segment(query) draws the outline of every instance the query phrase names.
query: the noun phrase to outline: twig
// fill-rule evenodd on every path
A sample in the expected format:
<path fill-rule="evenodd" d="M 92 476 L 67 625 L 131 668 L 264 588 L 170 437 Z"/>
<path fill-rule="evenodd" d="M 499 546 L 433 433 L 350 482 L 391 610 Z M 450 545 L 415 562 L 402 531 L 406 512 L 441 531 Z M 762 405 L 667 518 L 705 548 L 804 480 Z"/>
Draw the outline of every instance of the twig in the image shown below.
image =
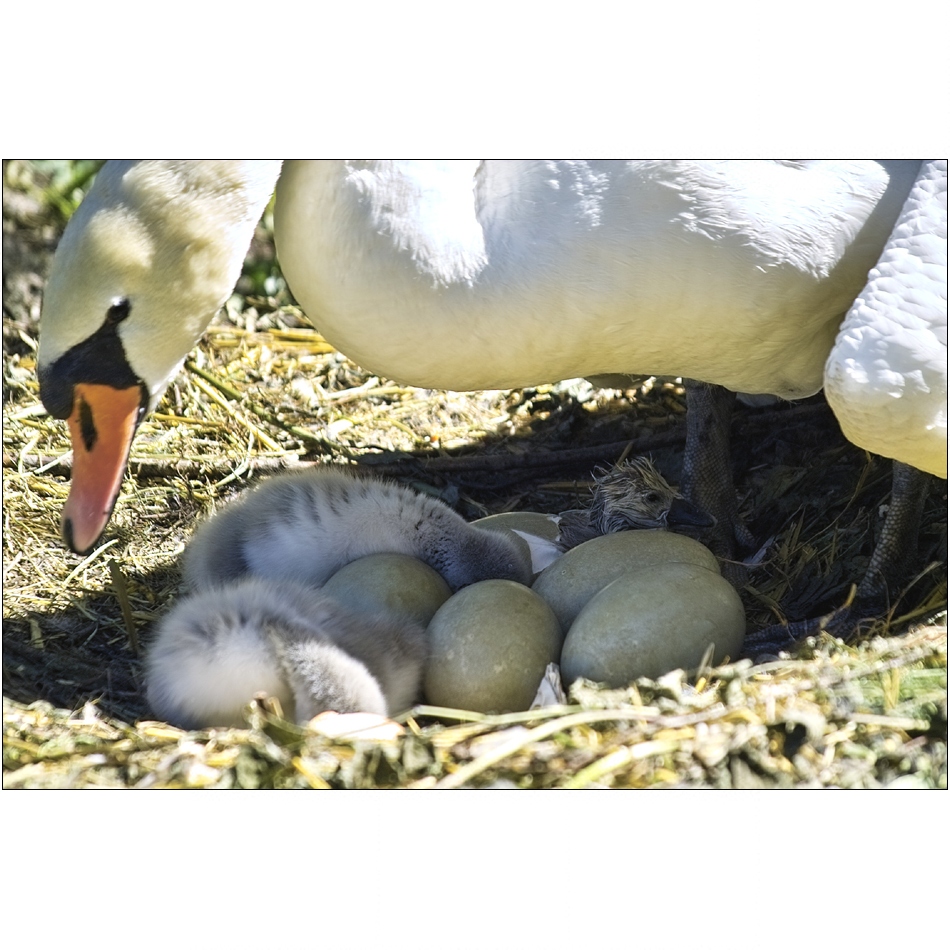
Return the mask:
<path fill-rule="evenodd" d="M 359 464 L 379 474 L 392 475 L 406 474 L 407 469 L 415 471 L 448 472 L 481 471 L 507 471 L 523 469 L 549 469 L 590 463 L 617 457 L 632 445 L 634 452 L 641 453 L 684 442 L 684 434 L 673 433 L 640 440 L 629 440 L 560 451 L 527 452 L 520 454 L 471 455 L 461 456 L 410 456 L 385 462 L 376 462 L 374 455 L 364 455 L 358 459 Z"/>
<path fill-rule="evenodd" d="M 112 585 L 120 605 L 134 655 L 139 655 L 139 643 L 137 633 L 137 629 L 129 599 L 126 581 L 123 573 L 118 563 L 114 558 L 110 558 L 109 567 Z"/>
<path fill-rule="evenodd" d="M 333 455 L 340 455 L 379 475 L 401 476 L 422 472 L 445 473 L 478 472 L 499 472 L 525 470 L 554 469 L 591 464 L 616 459 L 629 454 L 643 454 L 681 444 L 685 441 L 685 433 L 682 429 L 672 432 L 572 449 L 547 451 L 527 451 L 519 453 L 465 455 L 457 456 L 415 454 L 394 458 L 372 454 L 354 455 L 338 444 L 331 443 L 282 422 L 271 414 L 248 406 L 257 414 L 272 421 L 294 435 L 322 445 Z M 141 475 L 160 477 L 172 470 L 184 475 L 230 470 L 221 464 L 210 461 L 158 459 L 154 457 L 136 457 L 129 461 Z M 49 472 L 57 475 L 68 474 L 69 467 L 52 456 L 23 456 L 3 452 L 3 467 L 22 464 L 27 468 L 50 466 Z M 283 467 L 307 466 L 314 463 L 286 460 L 270 460 L 258 457 L 253 462 L 253 467 L 261 471 L 276 471 Z M 814 415 L 819 408 L 827 411 L 827 407 L 809 405 L 763 414 L 755 418 L 756 424 L 766 417 L 794 414 Z M 237 399 L 242 398 L 240 394 L 212 375 L 194 366 L 194 371 Z"/>
<path fill-rule="evenodd" d="M 175 475 L 187 478 L 208 475 L 223 477 L 234 472 L 234 459 L 221 460 L 186 458 L 177 455 L 160 457 L 131 457 L 128 463 L 130 469 L 142 478 L 165 478 Z M 3 468 L 15 467 L 21 459 L 27 475 L 48 474 L 54 476 L 69 476 L 71 471 L 71 455 L 57 456 L 29 455 L 20 456 L 4 452 L 3 457 Z M 311 466 L 319 463 L 298 461 L 291 453 L 284 457 L 255 456 L 251 459 L 250 468 L 255 471 L 276 472 L 284 469 Z"/>
<path fill-rule="evenodd" d="M 192 361 L 186 361 L 185 368 L 214 387 L 231 399 L 243 403 L 250 412 L 278 427 L 304 442 L 315 443 L 333 451 L 349 457 L 349 453 L 341 446 L 329 442 L 325 439 L 282 420 L 278 415 L 251 402 L 244 400 L 244 395 L 213 374 L 199 367 Z"/>
<path fill-rule="evenodd" d="M 197 378 L 195 382 L 196 387 L 227 412 L 233 415 L 235 408 L 217 392 L 213 386 L 201 378 Z M 281 447 L 265 433 L 247 419 L 243 417 L 242 422 L 260 443 L 272 451 L 281 451 Z"/>
<path fill-rule="evenodd" d="M 79 563 L 61 583 L 64 588 L 68 586 L 79 574 L 83 570 L 94 560 L 98 558 L 111 547 L 119 542 L 119 538 L 113 538 L 94 550 Z"/>

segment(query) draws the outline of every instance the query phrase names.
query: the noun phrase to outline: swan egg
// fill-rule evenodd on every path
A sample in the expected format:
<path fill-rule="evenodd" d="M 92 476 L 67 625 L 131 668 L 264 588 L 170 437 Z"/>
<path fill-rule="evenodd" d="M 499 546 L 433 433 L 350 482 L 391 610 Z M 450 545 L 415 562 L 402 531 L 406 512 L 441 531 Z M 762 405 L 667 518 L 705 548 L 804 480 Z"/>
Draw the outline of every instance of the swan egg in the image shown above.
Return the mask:
<path fill-rule="evenodd" d="M 323 591 L 345 606 L 358 610 L 390 617 L 400 615 L 426 626 L 439 608 L 452 594 L 442 576 L 428 565 L 411 556 L 393 553 L 367 555 L 342 566 L 323 586 Z"/>
<path fill-rule="evenodd" d="M 715 571 L 690 563 L 665 563 L 624 574 L 595 595 L 580 612 L 568 631 L 561 657 L 561 670 L 565 687 L 579 677 L 621 688 L 641 676 L 656 678 L 673 669 L 698 667 L 709 644 L 714 644 L 713 663 L 721 662 L 726 655 L 736 658 L 745 635 L 745 617 L 741 600 L 732 586 Z"/>
<path fill-rule="evenodd" d="M 472 522 L 475 527 L 496 529 L 501 528 L 533 535 L 554 542 L 557 538 L 559 529 L 557 524 L 547 514 L 529 511 L 511 511 L 488 516 Z"/>
<path fill-rule="evenodd" d="M 549 606 L 526 586 L 507 580 L 486 580 L 463 588 L 439 608 L 428 627 L 429 657 L 426 665 L 424 691 L 428 702 L 436 705 L 485 712 L 521 711 L 529 708 L 548 664 L 557 661 L 563 637 L 559 624 Z"/>
<path fill-rule="evenodd" d="M 540 574 L 532 587 L 552 608 L 563 630 L 568 630 L 584 606 L 603 588 L 626 572 L 669 562 L 693 564 L 719 574 L 718 562 L 710 550 L 698 542 L 684 536 L 656 529 L 623 531 L 595 538 L 571 549 Z"/>

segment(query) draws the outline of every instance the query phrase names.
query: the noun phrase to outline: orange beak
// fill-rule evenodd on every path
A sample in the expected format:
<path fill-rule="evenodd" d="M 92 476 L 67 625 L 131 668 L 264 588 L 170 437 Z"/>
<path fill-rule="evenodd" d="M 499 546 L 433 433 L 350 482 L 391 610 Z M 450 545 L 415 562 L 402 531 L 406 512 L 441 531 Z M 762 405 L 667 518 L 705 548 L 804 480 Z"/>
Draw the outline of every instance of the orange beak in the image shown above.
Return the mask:
<path fill-rule="evenodd" d="M 132 441 L 140 415 L 142 392 L 138 385 L 120 390 L 107 385 L 91 384 L 75 384 L 73 410 L 68 420 L 73 448 L 73 462 L 70 494 L 63 511 L 61 529 L 64 540 L 73 551 L 83 555 L 94 546 L 107 524 L 119 492 Z"/>

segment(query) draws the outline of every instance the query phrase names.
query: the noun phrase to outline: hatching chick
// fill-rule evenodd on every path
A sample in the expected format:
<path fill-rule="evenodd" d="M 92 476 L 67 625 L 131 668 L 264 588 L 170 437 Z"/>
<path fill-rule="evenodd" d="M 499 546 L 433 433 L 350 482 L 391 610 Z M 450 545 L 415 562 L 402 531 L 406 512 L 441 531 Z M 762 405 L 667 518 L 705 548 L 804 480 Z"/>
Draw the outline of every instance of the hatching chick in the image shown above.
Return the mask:
<path fill-rule="evenodd" d="M 318 587 L 342 566 L 358 558 L 375 553 L 403 553 L 420 559 L 440 573 L 453 591 L 480 580 L 499 578 L 530 584 L 532 575 L 530 558 L 508 535 L 475 529 L 444 503 L 392 482 L 355 476 L 341 467 L 312 469 L 274 477 L 237 498 L 199 527 L 183 555 L 183 573 L 186 585 L 197 590 L 248 575 L 295 580 Z"/>
<path fill-rule="evenodd" d="M 242 709 L 260 691 L 277 698 L 289 717 L 304 722 L 323 711 L 366 712 L 388 715 L 409 708 L 419 698 L 426 652 L 425 632 L 421 626 L 405 620 L 395 621 L 347 609 L 319 591 L 294 583 L 248 578 L 227 586 L 209 589 L 182 598 L 162 620 L 145 659 L 148 703 L 157 717 L 185 728 L 243 725 Z"/>
<path fill-rule="evenodd" d="M 609 469 L 603 469 L 595 481 L 591 503 L 588 508 L 565 511 L 558 516 L 559 535 L 556 542 L 566 550 L 598 536 L 623 530 L 666 528 L 684 526 L 708 526 L 715 523 L 715 519 L 683 498 L 663 477 L 647 457 L 639 457 Z"/>

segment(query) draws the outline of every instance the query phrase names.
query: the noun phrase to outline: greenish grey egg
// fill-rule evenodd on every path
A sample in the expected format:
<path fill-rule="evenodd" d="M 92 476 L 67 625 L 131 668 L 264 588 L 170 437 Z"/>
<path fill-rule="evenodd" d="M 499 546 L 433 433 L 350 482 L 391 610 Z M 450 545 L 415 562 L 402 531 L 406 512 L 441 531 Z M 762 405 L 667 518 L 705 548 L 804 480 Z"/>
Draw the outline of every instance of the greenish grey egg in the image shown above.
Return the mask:
<path fill-rule="evenodd" d="M 558 526 L 549 515 L 543 513 L 526 511 L 516 511 L 514 512 L 505 512 L 485 517 L 471 523 L 477 527 L 484 528 L 503 528 L 520 531 L 551 541 L 556 541 L 558 534 Z"/>
<path fill-rule="evenodd" d="M 557 661 L 563 636 L 554 614 L 545 602 L 525 586 L 508 580 L 487 580 L 470 585 L 453 595 L 436 613 L 428 627 L 429 657 L 426 665 L 424 690 L 428 703 L 483 712 L 521 711 L 529 708 L 548 664 Z"/>
<path fill-rule="evenodd" d="M 565 687 L 579 677 L 621 688 L 641 676 L 655 678 L 673 669 L 698 667 L 709 644 L 715 644 L 713 662 L 738 655 L 745 633 L 745 615 L 739 595 L 725 579 L 704 567 L 686 563 L 665 563 L 622 575 L 593 597 L 578 615 L 566 637 L 561 658 L 561 670 Z"/>
<path fill-rule="evenodd" d="M 686 563 L 704 567 L 718 575 L 718 562 L 710 550 L 698 542 L 683 536 L 659 529 L 623 531 L 594 538 L 567 552 L 539 575 L 531 588 L 551 605 L 563 630 L 568 630 L 580 612 L 593 596 L 625 572 L 664 563 Z"/>
<path fill-rule="evenodd" d="M 323 590 L 341 603 L 354 609 L 390 616 L 401 615 L 426 626 L 439 608 L 451 595 L 450 589 L 441 575 L 428 565 L 411 556 L 393 553 L 384 553 L 365 556 L 347 564 L 336 572 L 323 586 Z"/>

